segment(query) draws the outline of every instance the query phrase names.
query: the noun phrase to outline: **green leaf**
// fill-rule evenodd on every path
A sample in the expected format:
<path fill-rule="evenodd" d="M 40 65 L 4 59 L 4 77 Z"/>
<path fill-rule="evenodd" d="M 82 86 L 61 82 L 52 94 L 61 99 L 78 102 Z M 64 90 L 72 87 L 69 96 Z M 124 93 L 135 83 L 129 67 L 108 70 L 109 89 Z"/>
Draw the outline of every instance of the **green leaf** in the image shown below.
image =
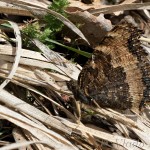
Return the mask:
<path fill-rule="evenodd" d="M 13 27 L 8 23 L 4 23 L 0 25 L 0 27 L 4 27 L 11 28 Z"/>
<path fill-rule="evenodd" d="M 73 48 L 62 44 L 56 41 L 50 39 L 46 39 L 46 41 L 53 43 L 68 49 L 69 50 L 73 51 L 88 58 L 89 58 L 93 55 L 92 54 L 84 51 Z"/>

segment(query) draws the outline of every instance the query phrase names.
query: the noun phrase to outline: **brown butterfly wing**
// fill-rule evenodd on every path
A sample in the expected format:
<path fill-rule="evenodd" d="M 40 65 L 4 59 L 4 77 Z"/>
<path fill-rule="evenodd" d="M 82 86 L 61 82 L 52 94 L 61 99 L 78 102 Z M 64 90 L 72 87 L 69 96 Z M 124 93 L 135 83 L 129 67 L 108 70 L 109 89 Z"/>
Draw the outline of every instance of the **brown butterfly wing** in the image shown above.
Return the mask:
<path fill-rule="evenodd" d="M 147 52 L 142 48 L 139 39 L 140 35 L 141 37 L 142 32 L 128 23 L 124 22 L 117 26 L 111 31 L 107 35 L 99 46 L 95 48 L 95 50 L 92 57 L 83 68 L 79 76 L 78 81 L 79 88 L 83 91 L 86 96 L 90 96 L 98 102 L 101 107 L 107 107 L 115 109 L 119 109 L 123 110 L 129 108 L 136 111 L 139 109 L 141 102 L 150 99 L 149 95 L 150 89 L 150 66 Z"/>

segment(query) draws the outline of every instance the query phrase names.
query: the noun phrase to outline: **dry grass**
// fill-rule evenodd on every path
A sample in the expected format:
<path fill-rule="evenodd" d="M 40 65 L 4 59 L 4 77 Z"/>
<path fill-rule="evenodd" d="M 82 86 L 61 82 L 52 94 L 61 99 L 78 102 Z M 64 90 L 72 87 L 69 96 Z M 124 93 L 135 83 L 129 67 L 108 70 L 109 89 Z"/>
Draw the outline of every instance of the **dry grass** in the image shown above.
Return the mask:
<path fill-rule="evenodd" d="M 14 22 L 8 21 L 14 29 L 16 44 L 16 48 L 9 44 L 0 45 L 0 77 L 4 79 L 4 80 L 0 86 L 0 118 L 8 121 L 14 124 L 12 134 L 15 140 L 14 144 L 1 141 L 3 145 L 7 145 L 0 148 L 0 150 L 4 150 L 15 149 L 21 147 L 25 148 L 26 146 L 30 149 L 36 149 L 40 150 L 46 149 L 67 150 L 88 149 L 86 150 L 97 149 L 120 149 L 141 149 L 150 150 L 150 142 L 149 138 L 150 134 L 149 108 L 145 109 L 142 115 L 137 115 L 135 122 L 131 117 L 109 109 L 95 108 L 75 102 L 71 111 L 53 98 L 59 98 L 63 95 L 69 96 L 73 94 L 68 90 L 65 82 L 70 80 L 70 78 L 77 79 L 82 67 L 67 60 L 58 53 L 51 50 L 36 39 L 32 39 L 37 47 L 41 50 L 43 55 L 41 53 L 32 51 L 33 50 L 22 49 L 21 37 L 18 25 Z M 29 3 L 12 1 L 11 4 L 14 4 L 14 11 L 10 10 L 9 5 L 6 9 L 6 5 L 2 6 L 1 13 L 5 12 L 6 13 L 13 12 L 13 14 L 20 15 L 26 14 L 28 16 L 32 15 L 36 17 L 39 10 L 45 13 L 51 13 L 56 16 L 82 38 L 87 41 L 81 31 L 67 19 L 62 16 L 43 7 L 34 5 L 32 2 L 29 8 Z M 91 113 L 96 115 L 110 124 L 114 129 L 119 131 L 114 134 L 102 127 L 97 127 L 93 125 L 83 124 L 80 120 L 82 115 L 81 112 L 81 107 L 88 112 L 86 115 Z M 93 11 L 92 13 L 115 11 L 128 9 L 124 6 L 123 8 L 118 7 L 112 10 L 113 7 L 109 7 Z M 35 98 L 35 102 L 30 104 L 24 100 L 28 97 L 24 97 L 24 91 Z M 132 4 L 132 9 L 137 7 L 141 9 L 150 7 L 150 5 L 138 4 Z M 52 110 L 58 115 L 53 115 L 51 111 L 47 108 L 45 103 L 51 104 Z M 63 115 L 59 115 L 61 111 Z M 3 23 L 7 21 L 2 20 Z M 30 11 L 32 6 L 32 12 Z M 18 90 L 20 86 L 20 92 Z M 31 144 L 34 147 L 30 147 Z M 7 83 L 11 82 L 11 84 Z"/>

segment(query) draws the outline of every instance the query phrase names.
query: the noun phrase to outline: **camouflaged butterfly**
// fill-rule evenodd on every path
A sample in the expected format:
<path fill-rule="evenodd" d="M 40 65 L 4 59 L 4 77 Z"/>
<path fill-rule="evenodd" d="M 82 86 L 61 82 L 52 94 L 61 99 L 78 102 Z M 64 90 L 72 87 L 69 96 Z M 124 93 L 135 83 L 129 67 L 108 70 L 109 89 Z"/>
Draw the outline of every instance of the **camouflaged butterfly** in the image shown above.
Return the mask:
<path fill-rule="evenodd" d="M 118 25 L 111 31 L 107 34 L 103 40 L 100 45 L 95 48 L 92 58 L 88 60 L 86 64 L 83 68 L 78 78 L 78 82 L 71 81 L 68 85 L 69 89 L 74 93 L 75 98 L 87 103 L 90 102 L 90 99 L 94 99 L 101 107 L 106 108 L 111 108 L 117 110 L 121 110 L 130 109 L 136 112 L 138 112 L 145 101 L 150 100 L 150 65 L 148 53 L 141 45 L 139 39 L 143 32 L 131 24 L 124 21 Z"/>

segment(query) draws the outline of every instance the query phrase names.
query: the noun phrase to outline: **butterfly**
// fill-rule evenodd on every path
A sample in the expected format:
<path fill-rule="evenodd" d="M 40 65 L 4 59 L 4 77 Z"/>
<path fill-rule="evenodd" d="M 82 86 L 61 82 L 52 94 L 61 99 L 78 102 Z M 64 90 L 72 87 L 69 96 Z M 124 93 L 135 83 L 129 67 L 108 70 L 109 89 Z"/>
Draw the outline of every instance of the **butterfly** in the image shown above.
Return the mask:
<path fill-rule="evenodd" d="M 135 112 L 139 112 L 145 101 L 150 100 L 150 65 L 148 53 L 145 48 L 143 48 L 139 39 L 144 32 L 131 24 L 125 21 L 123 21 L 116 26 L 106 35 L 102 41 L 99 46 L 95 47 L 92 57 L 88 60 L 84 67 L 79 75 L 77 83 L 70 81 L 69 89 L 71 89 L 76 99 L 78 99 L 86 103 L 89 103 L 91 99 L 95 100 L 102 108 L 111 108 L 115 110 L 123 110 L 130 109 Z"/>

